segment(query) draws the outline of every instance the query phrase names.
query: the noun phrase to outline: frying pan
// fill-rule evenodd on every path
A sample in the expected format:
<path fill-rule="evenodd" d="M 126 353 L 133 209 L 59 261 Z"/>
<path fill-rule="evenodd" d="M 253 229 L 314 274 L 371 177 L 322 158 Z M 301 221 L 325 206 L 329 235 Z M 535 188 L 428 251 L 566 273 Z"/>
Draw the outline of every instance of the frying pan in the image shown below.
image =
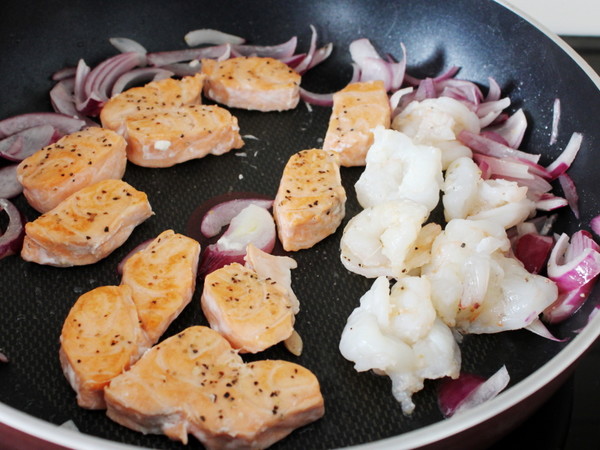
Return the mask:
<path fill-rule="evenodd" d="M 530 123 L 523 148 L 543 153 L 543 165 L 558 155 L 574 130 L 585 135 L 582 149 L 570 173 L 579 188 L 581 216 L 579 221 L 566 209 L 560 212 L 555 231 L 573 233 L 600 212 L 596 177 L 598 166 L 595 151 L 600 145 L 600 80 L 584 62 L 558 38 L 498 2 L 474 0 L 377 0 L 369 1 L 305 0 L 296 2 L 262 1 L 146 0 L 85 2 L 64 0 L 26 1 L 4 1 L 0 20 L 0 117 L 49 109 L 50 74 L 64 66 L 75 65 L 81 57 L 91 66 L 116 53 L 107 40 L 114 35 L 136 39 L 151 52 L 184 48 L 183 35 L 196 28 L 213 28 L 245 37 L 257 44 L 278 44 L 297 34 L 300 48 L 308 49 L 311 23 L 318 29 L 320 43 L 334 42 L 333 56 L 307 74 L 302 85 L 312 91 L 329 92 L 342 88 L 352 76 L 347 44 L 360 37 L 368 37 L 380 51 L 400 57 L 400 43 L 407 45 L 409 73 L 419 76 L 436 75 L 452 65 L 461 66 L 460 77 L 486 85 L 492 75 L 513 101 L 511 111 L 523 106 Z M 42 441 L 78 448 L 111 448 L 114 444 L 161 448 L 181 447 L 163 436 L 144 436 L 113 423 L 100 411 L 86 411 L 76 406 L 75 396 L 61 372 L 58 357 L 58 339 L 64 318 L 79 295 L 97 286 L 118 283 L 117 264 L 136 245 L 168 228 L 184 233 L 187 220 L 197 206 L 216 195 L 234 191 L 249 191 L 274 196 L 283 166 L 292 153 L 321 145 L 331 110 L 300 104 L 295 110 L 281 113 L 259 113 L 235 110 L 243 135 L 250 134 L 259 139 L 247 139 L 243 157 L 233 153 L 189 162 L 167 169 L 149 169 L 128 165 L 125 180 L 147 193 L 156 215 L 136 229 L 128 241 L 105 260 L 90 266 L 61 269 L 26 263 L 15 255 L 0 261 L 0 348 L 11 360 L 0 368 L 0 440 L 8 447 L 27 447 Z M 508 389 L 496 399 L 452 419 L 443 420 L 437 406 L 435 382 L 427 382 L 424 390 L 413 396 L 418 408 L 407 418 L 391 395 L 389 379 L 368 373 L 357 373 L 338 351 L 339 337 L 347 319 L 372 281 L 346 272 L 339 260 L 339 232 L 310 249 L 293 254 L 299 265 L 293 274 L 293 285 L 302 306 L 296 325 L 306 344 L 302 355 L 294 358 L 279 345 L 256 357 L 290 359 L 310 368 L 319 378 L 326 403 L 326 417 L 291 434 L 273 448 L 330 448 L 367 445 L 371 448 L 435 446 L 453 447 L 482 446 L 499 438 L 536 409 L 569 375 L 577 361 L 600 335 L 600 316 L 586 326 L 589 314 L 600 300 L 597 289 L 579 312 L 551 331 L 568 340 L 556 343 L 525 331 L 466 337 L 462 343 L 463 370 L 487 377 L 506 364 L 512 379 Z M 167 337 L 193 324 L 207 324 L 198 305 L 201 282 L 191 303 L 167 331 Z M 342 169 L 342 178 L 348 195 L 347 216 L 342 226 L 359 211 L 353 188 L 361 169 Z M 549 145 L 553 100 L 560 97 L 563 111 L 557 145 Z M 38 216 L 20 196 L 14 201 L 30 220 Z M 71 419 L 82 434 L 56 427 Z M 201 444 L 192 438 L 189 448 L 201 448 Z M 442 220 L 438 210 L 432 220 Z"/>

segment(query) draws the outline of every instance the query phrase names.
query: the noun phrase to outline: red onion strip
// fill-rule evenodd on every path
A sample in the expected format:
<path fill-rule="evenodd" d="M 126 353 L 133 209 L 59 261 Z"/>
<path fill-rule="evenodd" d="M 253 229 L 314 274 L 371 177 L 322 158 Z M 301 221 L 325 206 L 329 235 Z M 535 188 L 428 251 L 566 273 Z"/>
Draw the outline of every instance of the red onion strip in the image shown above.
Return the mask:
<path fill-rule="evenodd" d="M 247 199 L 235 199 L 221 203 L 210 209 L 203 218 L 200 225 L 200 229 L 203 235 L 208 238 L 216 236 L 221 231 L 222 227 L 229 224 L 233 218 L 239 214 L 245 208 L 252 204 L 267 209 L 272 207 L 274 201 L 256 198 L 249 198 Z"/>
<path fill-rule="evenodd" d="M 546 168 L 550 175 L 551 179 L 554 179 L 566 171 L 571 165 L 580 149 L 582 141 L 582 134 L 575 132 L 577 133 L 573 133 L 566 147 L 556 160 L 548 166 Z"/>
<path fill-rule="evenodd" d="M 0 167 L 0 198 L 9 199 L 15 197 L 20 194 L 23 190 L 23 186 L 19 182 L 17 178 L 17 164 L 13 164 L 8 166 Z"/>
<path fill-rule="evenodd" d="M 7 213 L 9 220 L 7 228 L 4 234 L 0 235 L 0 259 L 20 252 L 24 236 L 24 222 L 23 217 L 14 204 L 8 200 L 0 197 L 0 212 L 3 211 Z"/>
<path fill-rule="evenodd" d="M 558 128 L 560 120 L 561 110 L 561 106 L 560 99 L 556 98 L 553 104 L 553 115 L 551 131 L 550 140 L 550 145 L 556 143 L 558 135 Z"/>
<path fill-rule="evenodd" d="M 563 190 L 566 199 L 573 213 L 578 220 L 580 216 L 579 213 L 579 198 L 576 187 L 575 183 L 567 173 L 562 173 L 558 178 L 560 184 Z"/>
<path fill-rule="evenodd" d="M 193 47 L 206 44 L 220 45 L 221 44 L 242 44 L 247 41 L 244 38 L 212 29 L 199 29 L 188 32 L 183 38 L 188 46 Z"/>
<path fill-rule="evenodd" d="M 591 219 L 590 224 L 591 229 L 597 234 L 595 235 L 600 235 L 600 215 L 598 215 Z"/>
<path fill-rule="evenodd" d="M 0 139 L 14 134 L 29 128 L 41 125 L 52 125 L 61 135 L 69 134 L 80 130 L 85 124 L 82 120 L 70 117 L 63 114 L 48 112 L 30 113 L 14 116 L 0 121 Z"/>

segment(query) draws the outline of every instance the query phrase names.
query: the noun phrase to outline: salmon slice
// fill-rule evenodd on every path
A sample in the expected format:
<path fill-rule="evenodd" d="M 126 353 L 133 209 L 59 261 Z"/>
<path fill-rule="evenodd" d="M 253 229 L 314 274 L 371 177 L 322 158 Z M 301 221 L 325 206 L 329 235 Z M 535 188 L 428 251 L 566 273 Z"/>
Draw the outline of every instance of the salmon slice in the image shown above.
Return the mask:
<path fill-rule="evenodd" d="M 292 251 L 310 248 L 331 234 L 335 232 L 344 217 L 346 196 L 345 191 L 341 183 L 340 170 L 336 153 L 311 148 L 292 155 L 285 167 L 273 207 L 273 214 L 277 225 L 279 238 L 285 250 Z"/>
<path fill-rule="evenodd" d="M 391 109 L 386 91 L 382 80 L 352 83 L 340 91 L 334 94 L 332 112 L 323 145 L 324 150 L 334 151 L 340 153 L 340 165 L 345 166 L 364 166 L 367 152 L 373 142 L 373 135 L 371 130 L 377 126 L 390 127 Z"/>
<path fill-rule="evenodd" d="M 103 127 L 113 130 L 120 134 L 124 134 L 126 118 L 141 117 L 169 109 L 176 109 L 182 106 L 200 103 L 200 98 L 205 77 L 202 73 L 177 80 L 169 78 L 149 83 L 142 87 L 134 87 L 114 96 L 106 102 L 101 111 L 100 118 Z"/>
<path fill-rule="evenodd" d="M 238 57 L 221 61 L 202 59 L 202 73 L 207 76 L 204 88 L 204 95 L 217 102 L 232 107 L 252 110 L 267 111 L 281 111 L 295 108 L 299 101 L 299 91 L 301 76 L 287 65 L 279 60 L 267 57 Z"/>
<path fill-rule="evenodd" d="M 232 345 L 242 353 L 256 353 L 272 346 L 290 337 L 292 333 L 295 318 L 292 301 L 287 289 L 272 279 L 259 277 L 256 272 L 236 262 L 216 270 L 206 276 L 201 301 L 202 309 L 211 327 L 222 334 Z"/>
<path fill-rule="evenodd" d="M 124 264 L 121 284 L 130 286 L 133 291 L 133 300 L 137 308 L 142 327 L 152 343 L 157 342 L 166 329 L 192 299 L 195 287 L 200 249 L 200 244 L 195 240 L 176 233 L 172 230 L 165 230 L 146 247 L 131 256 Z"/>
<path fill-rule="evenodd" d="M 209 154 L 220 155 L 233 149 L 241 148 L 244 144 L 240 136 L 237 119 L 226 110 L 215 105 L 194 105 L 183 106 L 177 109 L 148 115 L 142 118 L 135 118 L 126 120 L 126 133 L 129 145 L 127 149 L 128 160 L 138 165 L 148 167 L 167 167 L 192 159 L 201 158 Z"/>
<path fill-rule="evenodd" d="M 302 366 L 282 360 L 259 361 L 246 364 L 219 333 L 207 327 L 195 326 L 167 339 L 151 349 L 128 371 L 115 378 L 105 390 L 108 416 L 113 420 L 134 430 L 146 433 L 163 434 L 187 444 L 188 433 L 193 434 L 208 449 L 234 448 L 239 449 L 259 449 L 268 447 L 298 428 L 321 418 L 324 413 L 324 403 L 318 380 L 312 372 Z"/>
<path fill-rule="evenodd" d="M 91 264 L 103 259 L 127 240 L 134 228 L 153 214 L 145 193 L 138 191 L 123 180 L 104 180 L 84 188 L 70 196 L 53 209 L 43 214 L 25 226 L 25 235 L 21 255 L 24 260 L 53 266 L 64 267 Z"/>
<path fill-rule="evenodd" d="M 126 142 L 124 138 L 110 130 L 92 127 L 63 137 L 59 141 L 40 150 L 23 160 L 17 167 L 17 176 L 19 181 L 23 186 L 23 192 L 30 205 L 38 211 L 43 213 L 52 209 L 68 196 L 84 187 L 105 179 L 119 179 L 123 177 L 126 166 Z"/>
<path fill-rule="evenodd" d="M 132 299 L 132 292 L 130 286 L 103 286 L 83 294 L 72 307 L 64 323 L 60 339 L 60 359 L 64 374 L 77 394 L 77 401 L 80 407 L 92 409 L 102 409 L 106 407 L 104 400 L 104 387 L 115 377 L 131 366 L 151 344 L 139 324 L 136 309 Z"/>

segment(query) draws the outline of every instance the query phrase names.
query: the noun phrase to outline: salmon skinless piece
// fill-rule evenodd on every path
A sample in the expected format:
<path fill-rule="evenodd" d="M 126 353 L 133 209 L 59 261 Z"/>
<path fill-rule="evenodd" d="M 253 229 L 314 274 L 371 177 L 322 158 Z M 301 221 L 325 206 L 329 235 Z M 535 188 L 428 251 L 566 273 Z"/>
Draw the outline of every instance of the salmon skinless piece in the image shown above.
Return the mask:
<path fill-rule="evenodd" d="M 151 82 L 142 87 L 131 88 L 114 96 L 106 102 L 100 113 L 100 118 L 102 126 L 123 135 L 125 131 L 125 122 L 127 118 L 139 117 L 170 109 L 176 109 L 185 105 L 199 104 L 205 76 L 200 73 L 193 76 L 184 77 L 180 80 L 169 78 Z"/>
<path fill-rule="evenodd" d="M 64 374 L 77 394 L 77 401 L 79 406 L 90 409 L 102 409 L 106 407 L 104 400 L 104 387 L 115 377 L 131 366 L 151 345 L 147 337 L 140 326 L 130 287 L 126 286 L 103 286 L 83 294 L 72 307 L 63 325 L 60 341 L 60 359 Z"/>
<path fill-rule="evenodd" d="M 148 115 L 142 118 L 131 118 L 126 121 L 126 134 L 128 142 L 127 153 L 128 159 L 135 164 L 146 167 L 169 167 L 181 162 L 203 157 L 209 154 L 220 155 L 233 149 L 241 148 L 244 144 L 240 136 L 237 119 L 225 109 L 215 105 L 192 105 Z"/>
<path fill-rule="evenodd" d="M 133 293 L 133 300 L 136 306 L 142 327 L 152 343 L 157 342 L 166 329 L 191 300 L 194 292 L 200 251 L 200 244 L 195 240 L 170 230 L 165 230 L 146 247 L 130 256 L 124 264 L 121 284 L 131 286 Z"/>
<path fill-rule="evenodd" d="M 345 166 L 364 166 L 367 152 L 373 142 L 373 135 L 371 130 L 377 126 L 390 127 L 391 115 L 391 109 L 386 91 L 382 80 L 352 83 L 333 95 L 333 108 L 323 146 L 324 150 L 334 151 L 340 153 L 340 165 Z"/>
<path fill-rule="evenodd" d="M 115 378 L 105 390 L 108 417 L 125 426 L 144 433 L 163 434 L 187 444 L 189 433 L 193 434 L 207 449 L 260 449 L 268 447 L 289 434 L 295 429 L 308 424 L 322 417 L 324 413 L 324 404 L 318 380 L 312 372 L 302 366 L 282 360 L 259 361 L 246 364 L 219 333 L 207 327 L 195 326 L 165 340 L 148 351 L 130 370 Z"/>
<path fill-rule="evenodd" d="M 242 353 L 257 353 L 289 338 L 292 334 L 295 317 L 293 304 L 287 289 L 272 279 L 259 277 L 255 271 L 235 262 L 209 273 L 205 278 L 201 301 L 202 309 L 212 329 L 221 333 L 232 345 Z"/>
<path fill-rule="evenodd" d="M 302 150 L 293 155 L 285 166 L 278 191 L 273 206 L 273 215 L 277 225 L 278 236 L 285 250 L 292 251 L 310 248 L 331 234 L 335 232 L 345 215 L 346 193 L 341 183 L 340 170 L 337 153 L 318 149 Z"/>
<path fill-rule="evenodd" d="M 104 180 L 84 188 L 70 196 L 53 209 L 43 214 L 33 221 L 25 225 L 25 235 L 21 256 L 24 260 L 59 267 L 64 267 L 91 264 L 103 259 L 127 240 L 134 228 L 153 214 L 145 193 L 138 191 L 123 180 Z"/>
<path fill-rule="evenodd" d="M 19 181 L 23 186 L 23 192 L 29 204 L 38 211 L 43 213 L 52 209 L 68 196 L 84 187 L 105 179 L 121 179 L 125 172 L 127 160 L 126 155 L 126 142 L 124 138 L 110 130 L 95 127 L 91 127 L 63 137 L 55 143 L 43 148 L 22 161 L 17 168 L 17 176 Z"/>
<path fill-rule="evenodd" d="M 238 57 L 220 61 L 209 59 L 202 59 L 202 73 L 207 76 L 204 86 L 204 95 L 212 100 L 230 107 L 252 110 L 267 111 L 281 111 L 295 108 L 299 101 L 299 90 L 301 79 L 300 75 L 284 63 L 276 59 L 267 57 Z"/>

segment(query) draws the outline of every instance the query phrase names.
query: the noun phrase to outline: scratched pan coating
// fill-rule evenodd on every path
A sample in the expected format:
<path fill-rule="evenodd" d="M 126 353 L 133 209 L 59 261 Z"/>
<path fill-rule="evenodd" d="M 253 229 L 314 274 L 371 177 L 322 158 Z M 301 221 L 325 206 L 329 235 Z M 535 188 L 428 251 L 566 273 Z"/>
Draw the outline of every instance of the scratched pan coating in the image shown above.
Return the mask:
<path fill-rule="evenodd" d="M 578 184 L 582 214 L 579 222 L 566 208 L 560 214 L 556 230 L 572 232 L 587 224 L 599 211 L 600 200 L 596 182 L 598 163 L 593 151 L 600 146 L 600 97 L 597 80 L 575 61 L 570 50 L 503 5 L 491 1 L 467 0 L 344 1 L 331 0 L 275 1 L 153 1 L 12 1 L 3 2 L 0 30 L 0 118 L 27 112 L 49 111 L 50 74 L 64 66 L 75 65 L 81 57 L 91 66 L 116 53 L 107 38 L 117 36 L 135 39 L 152 52 L 184 48 L 183 34 L 196 28 L 213 28 L 246 37 L 255 44 L 278 44 L 297 34 L 300 49 L 308 49 L 311 23 L 319 31 L 319 44 L 334 42 L 333 56 L 306 75 L 302 86 L 314 91 L 328 92 L 342 88 L 352 76 L 347 44 L 359 37 L 368 37 L 381 52 L 401 57 L 400 42 L 407 46 L 409 74 L 436 75 L 452 65 L 461 66 L 460 77 L 488 86 L 488 76 L 493 76 L 513 101 L 510 111 L 524 107 L 530 124 L 523 147 L 543 154 L 544 165 L 557 156 L 574 130 L 584 134 L 583 148 L 569 173 Z M 78 296 L 96 286 L 119 283 L 116 265 L 136 245 L 168 228 L 184 233 L 187 219 L 198 205 L 215 196 L 234 191 L 250 191 L 274 197 L 285 162 L 295 151 L 322 146 L 330 109 L 300 105 L 292 111 L 265 113 L 236 110 L 242 135 L 251 135 L 242 151 L 191 161 L 166 169 L 146 169 L 129 164 L 124 180 L 147 193 L 156 215 L 137 228 L 126 243 L 106 259 L 91 266 L 61 269 L 27 263 L 15 256 L 0 261 L 0 348 L 12 361 L 0 367 L 0 422 L 7 421 L 13 408 L 54 425 L 70 420 L 86 435 L 127 444 L 157 448 L 181 448 L 163 436 L 145 436 L 113 423 L 101 412 L 80 409 L 58 363 L 58 339 L 63 321 Z M 296 358 L 279 346 L 262 353 L 259 358 L 281 358 L 298 362 L 313 371 L 320 380 L 327 410 L 324 418 L 295 432 L 273 447 L 282 449 L 331 448 L 371 443 L 391 438 L 379 445 L 399 447 L 450 439 L 464 428 L 473 429 L 512 408 L 515 418 L 529 413 L 518 404 L 529 395 L 545 398 L 599 333 L 586 328 L 579 338 L 562 343 L 552 342 L 523 331 L 484 336 L 467 336 L 461 344 L 464 370 L 488 377 L 505 363 L 511 375 L 511 388 L 498 401 L 493 412 L 484 409 L 465 426 L 457 420 L 455 428 L 446 427 L 438 410 L 434 382 L 427 382 L 424 390 L 413 397 L 417 406 L 413 416 L 405 417 L 390 391 L 389 379 L 368 373 L 357 374 L 338 351 L 339 338 L 347 318 L 372 281 L 347 272 L 339 261 L 339 242 L 343 225 L 360 210 L 353 188 L 361 169 L 342 169 L 342 179 L 348 194 L 347 216 L 337 233 L 311 249 L 293 254 L 299 265 L 293 273 L 293 285 L 302 306 L 296 324 L 305 344 L 303 355 Z M 200 283 L 191 303 L 167 331 L 166 337 L 194 324 L 207 324 L 199 306 Z M 584 310 L 554 330 L 559 336 L 573 337 L 598 301 L 597 289 Z M 557 145 L 548 145 L 554 98 L 561 98 L 563 112 Z M 37 216 L 20 195 L 15 202 L 31 221 Z M 16 428 L 34 435 L 37 429 L 24 420 Z M 417 441 L 402 441 L 411 432 L 431 434 Z M 50 440 L 60 442 L 66 431 L 56 429 Z M 202 448 L 201 443 L 191 438 L 188 448 Z M 539 374 L 550 372 L 552 380 Z M 442 219 L 438 210 L 432 219 Z"/>

